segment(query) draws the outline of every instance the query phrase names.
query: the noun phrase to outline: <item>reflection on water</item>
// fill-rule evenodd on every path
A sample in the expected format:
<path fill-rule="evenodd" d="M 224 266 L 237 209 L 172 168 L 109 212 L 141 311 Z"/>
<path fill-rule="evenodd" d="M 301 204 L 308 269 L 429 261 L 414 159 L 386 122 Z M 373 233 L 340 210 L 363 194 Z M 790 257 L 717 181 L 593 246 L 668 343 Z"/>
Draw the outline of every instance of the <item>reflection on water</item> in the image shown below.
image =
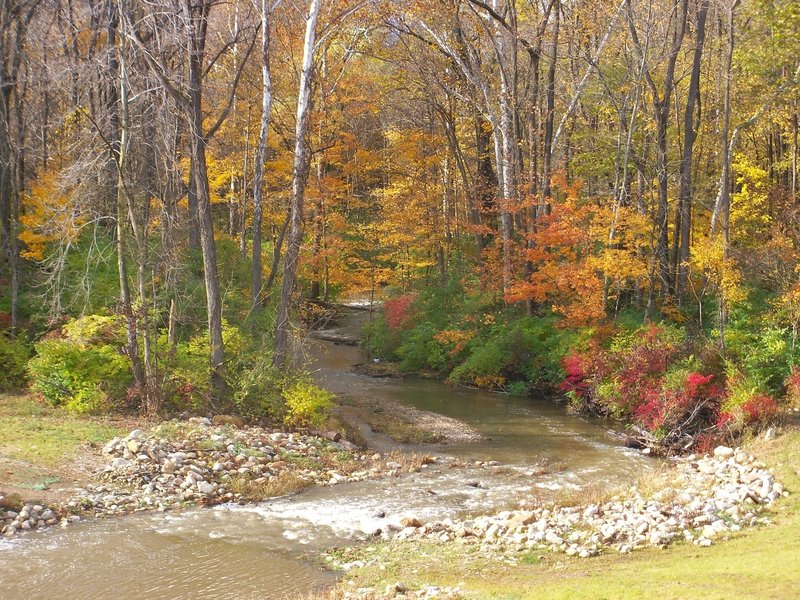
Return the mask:
<path fill-rule="evenodd" d="M 444 448 L 445 453 L 463 459 L 499 460 L 512 468 L 450 468 L 447 463 L 428 466 L 419 473 L 378 481 L 312 488 L 290 498 L 283 498 L 248 507 L 230 506 L 189 510 L 175 514 L 141 514 L 119 519 L 90 522 L 62 530 L 55 529 L 0 543 L 0 599 L 98 599 L 140 596 L 150 599 L 257 598 L 280 598 L 330 584 L 334 577 L 303 558 L 331 546 L 361 540 L 411 514 L 428 521 L 458 514 L 473 514 L 508 506 L 514 499 L 566 486 L 576 486 L 595 481 L 619 481 L 629 479 L 647 466 L 646 460 L 624 448 L 599 423 L 567 414 L 556 404 L 449 387 L 437 382 L 417 380 L 380 380 L 352 374 L 350 367 L 363 359 L 356 348 L 317 343 L 313 348 L 318 379 L 334 393 L 377 399 L 385 398 L 466 421 L 488 437 L 483 442 Z M 531 467 L 543 458 L 562 464 L 563 471 L 539 476 Z M 355 313 L 341 326 L 351 336 L 368 314 Z"/>

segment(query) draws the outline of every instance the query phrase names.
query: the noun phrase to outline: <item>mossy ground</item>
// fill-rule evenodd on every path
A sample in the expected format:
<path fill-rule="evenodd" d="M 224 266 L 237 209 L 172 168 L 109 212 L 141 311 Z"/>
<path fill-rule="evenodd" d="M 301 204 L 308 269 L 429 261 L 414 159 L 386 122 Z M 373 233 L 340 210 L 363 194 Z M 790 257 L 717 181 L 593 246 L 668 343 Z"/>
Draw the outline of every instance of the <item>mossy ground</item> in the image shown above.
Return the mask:
<path fill-rule="evenodd" d="M 412 543 L 394 544 L 378 549 L 381 563 L 350 573 L 357 587 L 375 587 L 382 590 L 388 582 L 402 581 L 413 588 L 426 584 L 449 586 L 460 585 L 469 597 L 503 600 L 600 598 L 719 599 L 744 598 L 795 598 L 800 584 L 800 429 L 793 427 L 772 441 L 753 440 L 750 451 L 769 465 L 792 495 L 777 502 L 770 512 L 771 525 L 741 532 L 708 548 L 680 544 L 664 549 L 649 549 L 622 556 L 613 552 L 589 559 L 569 558 L 562 554 L 541 553 L 535 556 L 521 556 L 517 565 L 485 557 L 477 547 L 456 544 Z"/>

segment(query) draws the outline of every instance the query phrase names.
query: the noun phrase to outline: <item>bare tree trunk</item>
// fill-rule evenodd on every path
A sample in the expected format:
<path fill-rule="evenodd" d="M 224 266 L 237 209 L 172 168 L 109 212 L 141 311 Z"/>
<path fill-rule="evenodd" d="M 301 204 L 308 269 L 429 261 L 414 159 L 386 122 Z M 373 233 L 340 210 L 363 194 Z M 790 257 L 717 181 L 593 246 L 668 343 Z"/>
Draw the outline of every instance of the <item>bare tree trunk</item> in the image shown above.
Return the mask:
<path fill-rule="evenodd" d="M 197 196 L 198 228 L 203 259 L 207 306 L 207 314 L 210 343 L 210 362 L 212 386 L 216 400 L 224 400 L 227 394 L 224 373 L 224 348 L 222 334 L 222 311 L 211 208 L 206 156 L 206 137 L 203 129 L 202 80 L 203 72 L 203 60 L 208 14 L 210 4 L 194 5 L 191 0 L 185 0 L 185 9 L 187 18 L 189 63 L 189 79 L 188 84 L 189 102 L 190 145 L 192 160 L 192 168 Z"/>
<path fill-rule="evenodd" d="M 286 367 L 289 338 L 289 312 L 297 275 L 297 266 L 302 238 L 302 228 L 304 195 L 309 166 L 306 138 L 310 116 L 311 88 L 314 72 L 313 60 L 316 47 L 316 25 L 322 0 L 310 0 L 309 12 L 306 21 L 303 58 L 297 106 L 292 191 L 287 249 L 283 269 L 283 278 L 276 323 L 274 366 L 280 369 Z"/>
<path fill-rule="evenodd" d="M 284 241 L 290 220 L 291 214 L 287 212 L 287 216 L 283 223 L 274 243 L 273 254 L 270 271 L 266 282 L 264 286 L 265 291 L 269 292 L 274 285 L 280 263 L 280 258 Z"/>
<path fill-rule="evenodd" d="M 197 188 L 195 175 L 194 156 L 190 157 L 190 168 L 188 184 L 188 229 L 189 249 L 193 252 L 201 252 L 199 227 Z"/>
<path fill-rule="evenodd" d="M 496 21 L 494 22 L 497 54 L 500 63 L 500 117 L 499 130 L 500 144 L 497 144 L 497 160 L 498 170 L 502 175 L 500 179 L 500 192 L 502 199 L 500 214 L 502 242 L 503 288 L 504 294 L 510 290 L 512 277 L 512 247 L 514 202 L 516 195 L 515 178 L 517 157 L 517 141 L 514 110 L 516 101 L 513 96 L 512 76 L 507 59 L 510 52 L 507 47 L 505 30 Z M 494 135 L 497 139 L 497 128 Z"/>
<path fill-rule="evenodd" d="M 731 102 L 731 80 L 732 64 L 735 42 L 735 12 L 740 0 L 733 0 L 728 10 L 727 19 L 727 44 L 725 58 L 723 114 L 723 121 L 720 141 L 721 147 L 722 167 L 717 198 L 712 216 L 711 225 L 712 236 L 716 231 L 718 214 L 722 216 L 723 239 L 723 261 L 727 261 L 730 238 L 729 224 L 730 208 L 730 173 L 733 147 L 736 135 L 728 142 L 730 124 Z M 724 354 L 725 348 L 725 339 L 728 316 L 728 309 L 726 300 L 723 292 L 720 296 L 719 314 L 720 346 Z"/>
<path fill-rule="evenodd" d="M 480 200 L 480 224 L 492 229 L 496 227 L 497 204 L 495 198 L 498 185 L 498 179 L 492 165 L 489 147 L 490 139 L 486 120 L 476 113 L 475 122 L 478 185 Z M 482 233 L 480 237 L 481 250 L 485 249 L 491 242 L 491 234 Z"/>
<path fill-rule="evenodd" d="M 108 43 L 110 48 L 109 74 L 119 82 L 118 90 L 113 86 L 109 87 L 108 106 L 111 128 L 111 142 L 117 173 L 115 189 L 116 202 L 115 221 L 115 243 L 120 292 L 121 309 L 126 322 L 127 352 L 131 364 L 135 382 L 143 398 L 146 393 L 146 383 L 139 351 L 137 322 L 133 310 L 125 250 L 125 227 L 128 211 L 125 196 L 124 175 L 127 164 L 129 141 L 129 124 L 127 116 L 128 99 L 127 80 L 124 57 L 116 47 L 118 16 L 113 0 L 109 5 Z"/>
<path fill-rule="evenodd" d="M 543 158 L 542 163 L 542 190 L 538 213 L 540 217 L 550 213 L 553 138 L 554 120 L 555 80 L 557 60 L 561 5 L 560 0 L 556 0 L 554 8 L 555 12 L 554 18 L 555 20 L 552 47 L 552 56 L 547 78 Z"/>
<path fill-rule="evenodd" d="M 262 110 L 258 146 L 255 158 L 254 193 L 253 236 L 251 289 L 252 303 L 254 307 L 260 306 L 260 301 L 262 270 L 262 237 L 264 164 L 266 157 L 271 105 L 272 99 L 270 65 L 270 21 L 271 13 L 274 7 L 270 6 L 270 0 L 261 0 L 261 23 L 262 45 L 261 61 L 262 65 Z"/>
<path fill-rule="evenodd" d="M 686 287 L 688 278 L 692 213 L 692 185 L 691 174 L 694 144 L 700 119 L 700 72 L 705 36 L 705 29 L 708 6 L 708 0 L 699 0 L 693 61 L 684 120 L 684 144 L 680 172 L 680 191 L 679 196 L 680 232 L 676 232 L 680 239 L 677 261 L 676 298 L 679 306 L 683 306 Z"/>
<path fill-rule="evenodd" d="M 626 0 L 629 30 L 632 40 L 644 66 L 644 76 L 651 90 L 654 121 L 656 128 L 656 167 L 658 183 L 658 198 L 656 216 L 656 255 L 657 267 L 661 284 L 661 297 L 663 303 L 669 297 L 672 287 L 669 260 L 668 194 L 668 127 L 672 94 L 675 84 L 675 73 L 676 63 L 685 34 L 688 8 L 688 0 L 677 0 L 675 21 L 672 37 L 672 41 L 663 82 L 663 90 L 661 94 L 647 65 L 647 53 L 640 41 L 636 27 L 631 0 Z"/>

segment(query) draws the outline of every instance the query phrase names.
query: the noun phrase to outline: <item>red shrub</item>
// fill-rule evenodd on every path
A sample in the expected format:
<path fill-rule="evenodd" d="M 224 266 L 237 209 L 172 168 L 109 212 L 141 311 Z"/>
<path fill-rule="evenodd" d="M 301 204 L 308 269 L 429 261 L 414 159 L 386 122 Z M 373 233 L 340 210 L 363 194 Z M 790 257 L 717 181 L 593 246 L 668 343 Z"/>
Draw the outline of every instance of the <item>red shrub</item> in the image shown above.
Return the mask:
<path fill-rule="evenodd" d="M 776 400 L 771 396 L 763 394 L 758 394 L 753 396 L 742 405 L 742 409 L 745 417 L 746 423 L 750 424 L 764 422 L 769 420 L 777 414 L 778 406 Z"/>
<path fill-rule="evenodd" d="M 735 421 L 735 417 L 731 413 L 725 412 L 720 412 L 717 417 L 715 422 L 715 426 L 719 429 L 726 427 L 733 423 Z"/>
<path fill-rule="evenodd" d="M 714 376 L 691 371 L 686 377 L 682 388 L 674 390 L 670 389 L 663 389 L 663 381 L 659 381 L 658 385 L 646 390 L 639 401 L 633 408 L 633 416 L 643 426 L 652 432 L 664 428 L 663 433 L 668 435 L 672 430 L 678 433 L 677 428 L 685 428 L 689 430 L 701 429 L 708 424 L 707 420 L 714 414 L 724 391 L 719 386 L 711 385 Z"/>
<path fill-rule="evenodd" d="M 588 397 L 590 389 L 588 381 L 590 374 L 590 363 L 588 357 L 583 356 L 573 351 L 561 360 L 561 365 L 565 375 L 564 379 L 559 386 L 562 391 L 567 392 L 572 392 L 579 398 L 584 400 Z"/>
<path fill-rule="evenodd" d="M 385 301 L 384 306 L 384 314 L 389 328 L 393 331 L 398 331 L 408 325 L 413 315 L 411 309 L 414 299 L 414 295 L 406 294 L 393 299 Z"/>
<path fill-rule="evenodd" d="M 643 399 L 642 403 L 635 407 L 633 412 L 635 419 L 641 423 L 646 428 L 651 431 L 655 431 L 663 425 L 666 417 L 666 404 L 659 390 L 648 390 Z"/>

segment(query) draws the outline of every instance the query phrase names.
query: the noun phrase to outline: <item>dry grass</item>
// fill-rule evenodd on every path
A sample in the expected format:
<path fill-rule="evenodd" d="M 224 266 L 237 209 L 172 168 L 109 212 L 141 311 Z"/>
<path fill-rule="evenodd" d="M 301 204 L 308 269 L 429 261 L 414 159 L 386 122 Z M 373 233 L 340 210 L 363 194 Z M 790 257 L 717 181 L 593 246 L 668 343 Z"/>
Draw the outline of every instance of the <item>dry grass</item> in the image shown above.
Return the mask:
<path fill-rule="evenodd" d="M 591 484 L 578 488 L 565 488 L 559 491 L 553 499 L 553 504 L 566 507 L 577 506 L 602 505 L 624 496 L 628 496 L 631 488 L 635 488 L 643 498 L 650 498 L 657 495 L 660 502 L 670 502 L 678 492 L 671 486 L 675 476 L 674 470 L 669 467 L 664 467 L 644 473 L 638 477 L 633 485 L 617 485 L 613 486 L 600 482 Z"/>
<path fill-rule="evenodd" d="M 364 415 L 366 421 L 374 432 L 381 433 L 400 443 L 415 444 L 432 444 L 444 442 L 445 438 L 442 434 L 421 428 L 415 424 L 396 415 L 390 413 L 370 411 Z"/>
<path fill-rule="evenodd" d="M 326 430 L 341 432 L 343 438 L 360 448 L 366 448 L 368 443 L 357 426 L 345 419 L 337 415 L 330 415 L 325 425 Z"/>
<path fill-rule="evenodd" d="M 244 478 L 233 479 L 230 484 L 230 490 L 235 494 L 240 494 L 243 500 L 256 502 L 267 499 L 296 493 L 310 486 L 313 482 L 302 478 L 290 471 L 283 471 L 272 478 L 261 481 Z"/>

